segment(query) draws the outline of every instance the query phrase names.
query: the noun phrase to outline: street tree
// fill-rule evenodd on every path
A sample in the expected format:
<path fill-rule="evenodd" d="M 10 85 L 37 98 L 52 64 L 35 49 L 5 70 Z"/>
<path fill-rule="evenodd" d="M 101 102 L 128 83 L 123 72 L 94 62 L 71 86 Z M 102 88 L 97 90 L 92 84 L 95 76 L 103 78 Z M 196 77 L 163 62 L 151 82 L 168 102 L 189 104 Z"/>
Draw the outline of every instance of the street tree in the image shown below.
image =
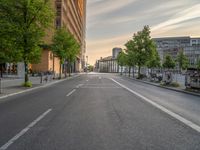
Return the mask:
<path fill-rule="evenodd" d="M 53 38 L 52 50 L 56 57 L 58 57 L 60 61 L 59 74 L 59 79 L 61 79 L 62 73 L 62 69 L 61 71 L 62 65 L 63 65 L 65 60 L 67 57 L 67 53 L 69 53 L 69 48 L 71 45 L 70 33 L 63 28 L 58 28 L 60 29 L 57 29 L 55 34 Z"/>
<path fill-rule="evenodd" d="M 156 49 L 152 49 L 152 54 L 150 58 L 147 62 L 147 67 L 151 69 L 156 68 L 157 68 L 161 67 L 160 58 L 157 50 Z"/>
<path fill-rule="evenodd" d="M 127 65 L 126 64 L 126 55 L 122 50 L 122 53 L 121 51 L 117 57 L 117 62 L 118 64 L 121 68 L 121 76 L 123 71 L 123 66 Z"/>
<path fill-rule="evenodd" d="M 177 61 L 179 68 L 181 71 L 182 73 L 182 69 L 183 70 L 187 69 L 189 65 L 189 61 L 187 57 L 183 52 L 183 50 L 181 50 L 178 54 L 177 58 L 176 62 Z"/>
<path fill-rule="evenodd" d="M 134 76 L 134 68 L 136 64 L 136 57 L 135 59 L 136 56 L 134 52 L 136 51 L 132 50 L 135 48 L 134 41 L 132 40 L 130 40 L 125 44 L 127 56 L 126 58 L 127 60 L 127 64 L 129 67 L 129 77 L 130 75 L 130 69 L 132 66 L 133 72 L 133 78 Z"/>
<path fill-rule="evenodd" d="M 68 69 L 69 76 L 71 76 L 71 67 L 72 63 L 74 63 L 75 62 L 77 57 L 80 53 L 80 45 L 71 33 L 70 37 L 71 41 L 71 45 L 70 50 L 67 54 L 66 60 L 68 61 L 68 67 L 69 71 Z"/>
<path fill-rule="evenodd" d="M 1 30 L 0 31 L 0 67 L 1 77 L 3 77 L 3 64 L 6 63 L 15 63 L 19 61 L 20 61 L 20 57 L 21 55 L 17 50 L 15 47 L 14 39 L 11 35 L 12 32 L 11 31 L 13 30 L 11 26 L 5 19 L 5 18 L 1 18 L 0 21 Z M 2 17 L 1 14 L 0 15 Z"/>
<path fill-rule="evenodd" d="M 78 44 L 72 34 L 65 28 L 60 28 L 59 30 L 58 28 L 53 38 L 52 50 L 55 55 L 60 59 L 59 77 L 61 79 L 62 72 L 61 70 L 62 66 L 67 59 L 68 67 L 68 68 L 70 67 L 72 62 L 75 61 L 76 57 L 79 52 L 80 48 L 79 44 Z M 66 72 L 66 67 L 65 70 Z"/>
<path fill-rule="evenodd" d="M 138 31 L 135 35 L 134 33 L 132 40 L 129 41 L 124 45 L 129 48 L 127 49 L 133 52 L 135 60 L 134 61 L 135 63 L 138 67 L 138 78 L 140 78 L 141 74 L 141 67 L 146 65 L 148 60 L 151 58 L 153 49 L 155 49 L 155 45 L 152 39 L 151 38 L 150 34 L 150 30 L 149 26 L 144 26 L 144 27 L 142 31 Z"/>
<path fill-rule="evenodd" d="M 36 63 L 40 61 L 41 53 L 41 48 L 39 45 L 43 44 L 43 37 L 45 36 L 45 32 L 47 28 L 49 28 L 53 21 L 54 15 L 53 9 L 52 9 L 50 0 L 1 0 L 0 3 L 0 23 L 6 24 L 9 26 L 6 28 L 4 28 L 4 32 L 9 34 L 12 39 L 12 46 L 14 46 L 10 49 L 13 53 L 13 49 L 16 49 L 17 51 L 21 56 L 21 60 L 24 62 L 25 66 L 25 83 L 29 82 L 28 75 L 28 65 L 31 63 Z"/>
<path fill-rule="evenodd" d="M 163 66 L 163 68 L 168 69 L 174 69 L 176 64 L 175 63 L 175 62 L 172 57 L 171 55 L 166 55 L 164 59 Z"/>

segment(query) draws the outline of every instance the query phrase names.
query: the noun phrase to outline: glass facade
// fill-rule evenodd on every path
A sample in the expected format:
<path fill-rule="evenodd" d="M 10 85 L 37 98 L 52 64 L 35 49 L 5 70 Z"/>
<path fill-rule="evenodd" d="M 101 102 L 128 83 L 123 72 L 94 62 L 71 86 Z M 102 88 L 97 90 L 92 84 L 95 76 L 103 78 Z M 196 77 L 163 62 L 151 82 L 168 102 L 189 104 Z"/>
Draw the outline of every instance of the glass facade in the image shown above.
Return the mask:
<path fill-rule="evenodd" d="M 170 54 L 175 60 L 177 56 L 179 52 L 179 51 L 183 50 L 186 56 L 188 57 L 190 66 L 195 66 L 197 62 L 200 58 L 200 38 L 181 37 L 171 37 L 167 38 L 155 38 L 153 39 L 157 47 L 157 50 L 160 56 L 162 62 L 166 54 Z"/>

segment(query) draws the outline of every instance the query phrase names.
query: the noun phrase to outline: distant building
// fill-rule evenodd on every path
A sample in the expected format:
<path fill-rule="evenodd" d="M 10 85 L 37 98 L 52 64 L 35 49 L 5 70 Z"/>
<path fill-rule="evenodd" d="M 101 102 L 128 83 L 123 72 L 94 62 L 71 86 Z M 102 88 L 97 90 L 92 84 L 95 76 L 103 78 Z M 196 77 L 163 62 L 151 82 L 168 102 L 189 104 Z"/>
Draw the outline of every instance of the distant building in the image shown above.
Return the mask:
<path fill-rule="evenodd" d="M 200 46 L 200 38 L 191 38 L 190 42 L 190 46 Z"/>
<path fill-rule="evenodd" d="M 198 46 L 194 46 L 186 47 L 184 49 L 184 54 L 188 57 L 190 66 L 192 67 L 196 67 L 196 65 L 198 61 L 199 59 L 200 61 L 200 46 L 196 45 Z"/>
<path fill-rule="evenodd" d="M 107 56 L 109 57 L 102 58 L 99 60 L 98 61 L 98 70 L 99 72 L 110 73 L 115 73 L 119 72 L 119 66 L 117 62 L 117 59 L 116 59 L 111 56 Z"/>
<path fill-rule="evenodd" d="M 118 73 L 119 71 L 119 66 L 117 62 L 117 58 L 118 54 L 123 50 L 120 48 L 113 48 L 112 51 L 112 56 L 110 56 L 103 58 L 101 56 L 100 60 L 97 60 L 95 66 L 96 70 L 100 71 L 98 72 L 111 73 Z"/>
<path fill-rule="evenodd" d="M 122 48 L 116 48 L 118 47 L 112 49 L 112 58 L 116 59 L 118 55 L 122 50 Z"/>
<path fill-rule="evenodd" d="M 172 37 L 156 38 L 152 39 L 155 41 L 159 55 L 160 55 L 161 60 L 162 62 L 165 56 L 165 55 L 169 54 L 175 59 L 177 56 L 179 52 L 179 51 L 183 50 L 184 54 L 188 57 L 190 65 L 191 66 L 195 66 L 198 60 L 199 58 L 200 60 L 200 38 L 192 38 L 188 36 L 184 36 L 186 37 Z"/>

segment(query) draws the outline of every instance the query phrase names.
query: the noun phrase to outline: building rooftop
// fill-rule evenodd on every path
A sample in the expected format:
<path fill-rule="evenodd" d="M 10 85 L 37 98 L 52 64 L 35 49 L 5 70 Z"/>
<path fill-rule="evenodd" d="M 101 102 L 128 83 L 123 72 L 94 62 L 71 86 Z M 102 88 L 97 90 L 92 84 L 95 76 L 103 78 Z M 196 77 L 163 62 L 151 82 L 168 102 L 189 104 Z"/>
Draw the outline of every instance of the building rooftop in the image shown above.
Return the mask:
<path fill-rule="evenodd" d="M 172 39 L 191 39 L 191 37 L 189 36 L 182 36 L 178 37 L 163 37 L 157 38 L 153 38 L 153 40 L 159 40 Z"/>
<path fill-rule="evenodd" d="M 111 56 L 106 57 L 99 60 L 101 61 L 112 60 L 114 58 Z"/>

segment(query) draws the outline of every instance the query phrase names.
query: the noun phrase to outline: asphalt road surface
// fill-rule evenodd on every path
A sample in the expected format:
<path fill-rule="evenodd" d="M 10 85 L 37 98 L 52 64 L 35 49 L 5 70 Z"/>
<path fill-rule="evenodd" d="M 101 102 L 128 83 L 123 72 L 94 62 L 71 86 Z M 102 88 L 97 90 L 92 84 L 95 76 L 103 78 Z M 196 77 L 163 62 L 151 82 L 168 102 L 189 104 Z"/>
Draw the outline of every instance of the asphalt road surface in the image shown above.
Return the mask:
<path fill-rule="evenodd" d="M 200 150 L 200 97 L 190 95 L 156 87 L 121 77 L 117 75 L 105 74 L 87 74 L 55 84 L 50 86 L 0 100 L 0 150 Z"/>

